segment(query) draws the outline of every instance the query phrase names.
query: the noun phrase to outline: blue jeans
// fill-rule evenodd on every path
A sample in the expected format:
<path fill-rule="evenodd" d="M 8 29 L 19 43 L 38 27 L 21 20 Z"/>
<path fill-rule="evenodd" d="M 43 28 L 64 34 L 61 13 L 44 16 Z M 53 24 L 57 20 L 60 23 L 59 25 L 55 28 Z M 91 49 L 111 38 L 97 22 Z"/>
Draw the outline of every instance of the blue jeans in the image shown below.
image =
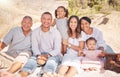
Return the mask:
<path fill-rule="evenodd" d="M 115 53 L 112 48 L 108 45 L 107 44 L 105 51 L 108 53 Z"/>
<path fill-rule="evenodd" d="M 56 72 L 57 67 L 60 61 L 60 56 L 51 56 L 53 57 L 49 57 L 46 63 L 43 68 L 43 74 L 45 72 L 49 72 L 53 73 Z M 38 67 L 36 66 L 41 66 L 37 64 L 36 57 L 32 56 L 29 60 L 28 58 L 28 61 L 24 66 L 21 71 L 25 71 L 29 73 L 35 72 L 33 71 Z"/>

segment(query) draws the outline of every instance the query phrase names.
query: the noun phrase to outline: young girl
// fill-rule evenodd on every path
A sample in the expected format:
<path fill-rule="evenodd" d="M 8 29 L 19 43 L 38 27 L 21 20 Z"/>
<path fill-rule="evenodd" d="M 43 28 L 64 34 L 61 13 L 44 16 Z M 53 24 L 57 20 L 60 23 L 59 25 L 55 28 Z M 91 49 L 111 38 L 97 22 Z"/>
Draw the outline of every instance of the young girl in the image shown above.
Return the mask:
<path fill-rule="evenodd" d="M 78 54 L 79 49 L 83 49 L 84 47 L 84 41 L 80 34 L 81 32 L 81 30 L 78 24 L 79 18 L 76 16 L 74 15 L 70 17 L 68 21 L 68 33 L 69 37 L 67 42 L 65 41 L 62 43 L 68 47 L 66 49 L 67 51 L 63 58 L 60 69 L 58 71 L 58 77 L 63 77 L 61 76 L 67 77 L 71 77 L 75 76 L 78 72 L 79 66 L 80 68 L 79 62 L 80 64 Z"/>
<path fill-rule="evenodd" d="M 82 52 L 79 53 L 85 56 L 84 57 L 82 60 L 82 62 L 81 67 L 86 71 L 92 71 L 95 70 L 93 71 L 97 70 L 101 70 L 103 67 L 103 62 L 101 61 L 101 57 L 103 57 L 105 55 L 103 51 L 99 50 L 96 50 L 96 46 L 97 40 L 95 38 L 91 37 L 87 39 L 86 42 L 87 50 L 85 50 Z"/>
<path fill-rule="evenodd" d="M 68 10 L 63 6 L 59 6 L 55 11 L 55 16 L 56 18 L 53 23 L 52 26 L 56 25 L 56 26 L 60 33 L 62 37 L 62 40 L 66 40 L 68 38 L 67 29 L 68 29 L 67 24 Z M 64 49 L 64 46 L 62 44 L 62 52 L 64 55 L 64 51 L 63 53 Z"/>

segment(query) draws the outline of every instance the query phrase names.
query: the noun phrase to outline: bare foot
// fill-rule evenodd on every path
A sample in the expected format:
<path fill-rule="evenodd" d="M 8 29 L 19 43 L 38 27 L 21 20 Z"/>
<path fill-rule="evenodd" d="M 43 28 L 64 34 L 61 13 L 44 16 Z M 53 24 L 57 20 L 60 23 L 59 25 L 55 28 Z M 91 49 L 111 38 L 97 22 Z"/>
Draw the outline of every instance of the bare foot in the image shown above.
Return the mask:
<path fill-rule="evenodd" d="M 0 77 L 14 77 L 14 75 L 6 71 L 0 71 Z"/>
<path fill-rule="evenodd" d="M 58 74 L 54 74 L 54 77 L 60 77 L 60 75 Z"/>
<path fill-rule="evenodd" d="M 88 72 L 89 70 L 90 69 L 87 68 L 83 69 L 85 72 Z"/>
<path fill-rule="evenodd" d="M 46 72 L 48 73 L 44 73 L 42 77 L 54 77 L 54 75 L 50 72 Z"/>

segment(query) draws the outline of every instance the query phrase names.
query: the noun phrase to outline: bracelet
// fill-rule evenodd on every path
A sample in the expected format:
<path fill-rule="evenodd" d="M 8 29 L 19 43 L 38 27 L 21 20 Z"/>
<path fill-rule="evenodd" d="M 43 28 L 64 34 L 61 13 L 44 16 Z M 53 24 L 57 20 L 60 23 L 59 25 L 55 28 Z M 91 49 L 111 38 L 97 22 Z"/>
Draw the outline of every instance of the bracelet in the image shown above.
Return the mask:
<path fill-rule="evenodd" d="M 71 44 L 68 44 L 68 48 L 71 48 Z"/>
<path fill-rule="evenodd" d="M 71 47 L 71 44 L 68 44 L 68 47 Z"/>

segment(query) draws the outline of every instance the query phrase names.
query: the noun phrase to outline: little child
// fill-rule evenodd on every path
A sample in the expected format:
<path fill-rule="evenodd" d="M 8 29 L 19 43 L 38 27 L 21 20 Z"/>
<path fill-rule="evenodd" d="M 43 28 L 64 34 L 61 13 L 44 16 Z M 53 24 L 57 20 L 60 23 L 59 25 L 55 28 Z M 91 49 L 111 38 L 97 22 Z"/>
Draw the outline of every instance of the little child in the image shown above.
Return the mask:
<path fill-rule="evenodd" d="M 81 55 L 85 56 L 83 57 L 81 67 L 86 71 L 92 71 L 95 70 L 93 71 L 99 70 L 103 68 L 103 62 L 101 61 L 101 57 L 102 57 L 106 54 L 104 52 L 100 50 L 96 50 L 95 47 L 96 49 L 96 44 L 97 42 L 95 38 L 91 37 L 87 39 L 86 42 L 87 50 L 81 51 L 83 52 L 79 51 L 80 55 Z"/>
<path fill-rule="evenodd" d="M 52 25 L 53 26 L 57 25 L 56 26 L 56 27 L 59 31 L 62 37 L 63 42 L 64 41 L 68 39 L 68 32 L 67 34 L 68 27 L 67 23 L 68 11 L 64 6 L 59 6 L 55 11 L 55 17 L 56 17 L 53 22 Z M 64 50 L 64 46 L 62 43 L 62 53 L 64 54 L 65 53 Z"/>

